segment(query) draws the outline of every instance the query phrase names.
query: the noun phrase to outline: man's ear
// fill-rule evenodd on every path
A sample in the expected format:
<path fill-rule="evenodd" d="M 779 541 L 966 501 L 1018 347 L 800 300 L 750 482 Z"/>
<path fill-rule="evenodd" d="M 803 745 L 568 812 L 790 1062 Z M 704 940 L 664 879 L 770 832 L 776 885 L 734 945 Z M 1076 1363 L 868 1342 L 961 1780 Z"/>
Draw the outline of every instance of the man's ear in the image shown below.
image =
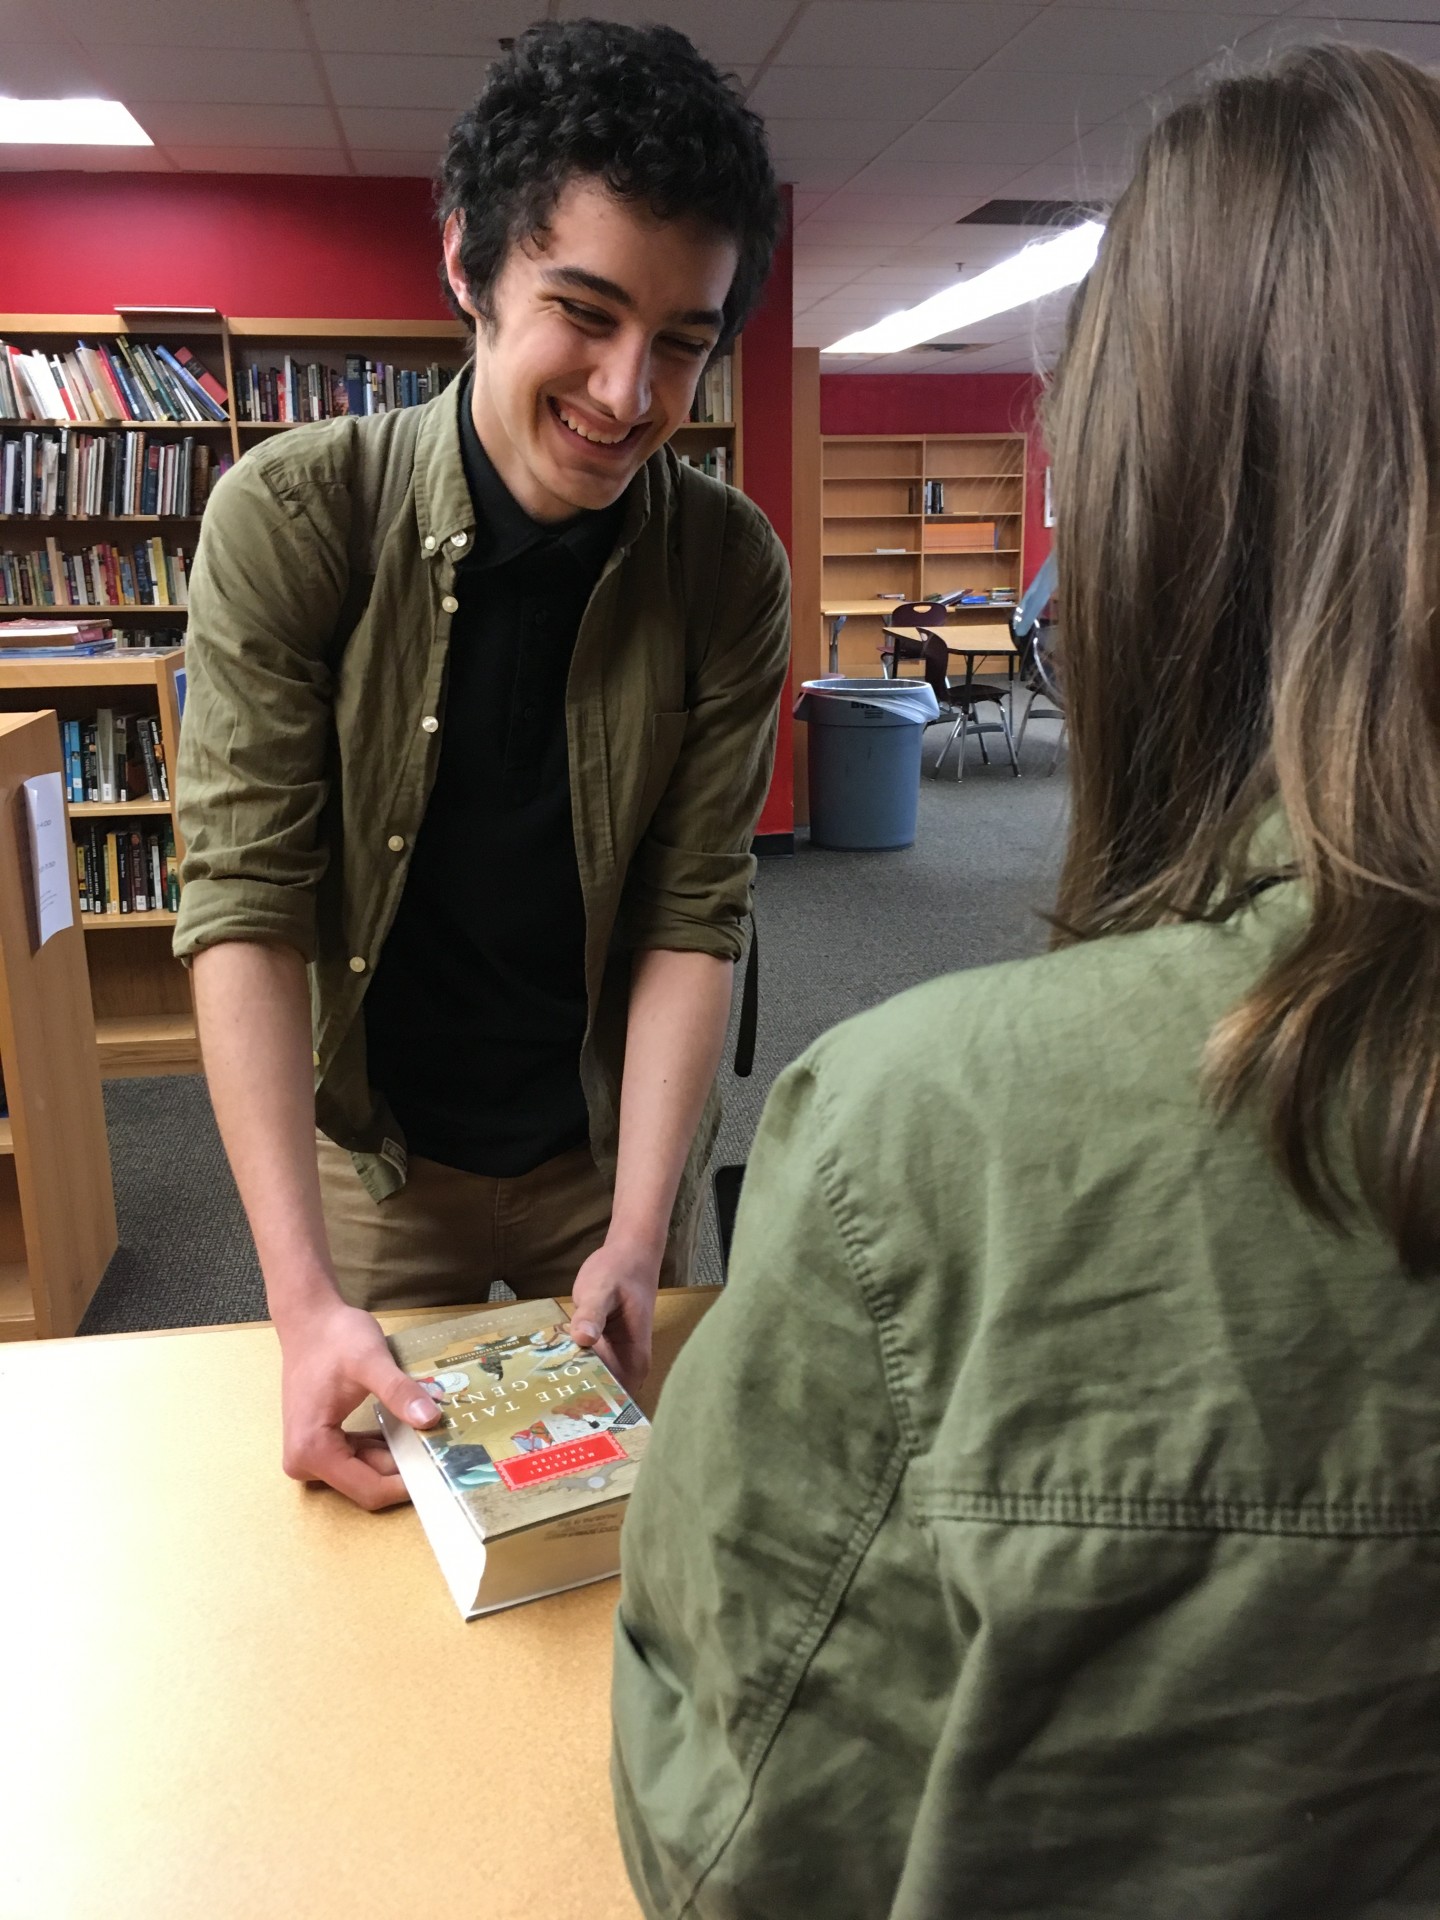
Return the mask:
<path fill-rule="evenodd" d="M 447 217 L 443 230 L 443 249 L 447 278 L 454 297 L 462 309 L 478 321 L 481 317 L 475 305 L 460 258 L 460 248 L 464 225 L 463 215 L 457 210 Z"/>

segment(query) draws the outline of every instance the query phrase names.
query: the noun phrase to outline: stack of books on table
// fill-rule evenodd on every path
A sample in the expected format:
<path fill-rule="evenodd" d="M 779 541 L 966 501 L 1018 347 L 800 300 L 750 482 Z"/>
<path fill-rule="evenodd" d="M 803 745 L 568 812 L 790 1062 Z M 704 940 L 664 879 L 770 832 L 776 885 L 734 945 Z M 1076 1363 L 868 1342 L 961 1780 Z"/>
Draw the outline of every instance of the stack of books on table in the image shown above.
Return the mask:
<path fill-rule="evenodd" d="M 86 657 L 113 651 L 116 645 L 111 622 L 103 620 L 83 620 L 21 618 L 0 621 L 0 659 Z"/>

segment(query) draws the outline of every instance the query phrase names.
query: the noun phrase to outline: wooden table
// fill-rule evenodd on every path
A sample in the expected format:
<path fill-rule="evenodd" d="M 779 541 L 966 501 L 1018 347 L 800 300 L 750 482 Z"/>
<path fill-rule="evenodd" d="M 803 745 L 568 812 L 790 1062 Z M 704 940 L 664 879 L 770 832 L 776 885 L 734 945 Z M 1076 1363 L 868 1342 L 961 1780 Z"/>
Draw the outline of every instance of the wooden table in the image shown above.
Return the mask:
<path fill-rule="evenodd" d="M 963 616 L 977 616 L 991 613 L 1003 616 L 1003 620 L 980 626 L 967 618 L 963 624 L 949 623 L 943 630 L 951 652 L 965 652 L 975 658 L 1011 654 L 1016 652 L 1008 619 L 1014 608 L 1006 606 L 976 606 L 953 610 Z M 884 624 L 901 603 L 870 598 L 848 602 L 824 602 L 821 611 L 828 624 L 828 669 L 833 676 L 839 672 L 839 634 L 847 619 L 878 617 Z M 977 631 L 985 636 L 986 644 L 982 647 L 958 647 L 954 638 L 962 633 L 968 635 Z M 889 628 L 910 637 L 918 637 L 918 629 Z"/>
<path fill-rule="evenodd" d="M 377 1920 L 400 1912 L 455 1912 L 497 1920 L 637 1920 L 613 1827 L 608 1781 L 610 1634 L 618 1583 L 611 1580 L 466 1624 L 459 1616 L 410 1507 L 368 1516 L 330 1491 L 298 1487 L 279 1471 L 278 1346 L 268 1325 L 66 1340 L 0 1347 L 0 1455 L 7 1465 L 0 1509 L 0 1916 L 5 1920 Z M 660 1296 L 650 1405 L 678 1347 L 717 1294 L 698 1288 Z"/>

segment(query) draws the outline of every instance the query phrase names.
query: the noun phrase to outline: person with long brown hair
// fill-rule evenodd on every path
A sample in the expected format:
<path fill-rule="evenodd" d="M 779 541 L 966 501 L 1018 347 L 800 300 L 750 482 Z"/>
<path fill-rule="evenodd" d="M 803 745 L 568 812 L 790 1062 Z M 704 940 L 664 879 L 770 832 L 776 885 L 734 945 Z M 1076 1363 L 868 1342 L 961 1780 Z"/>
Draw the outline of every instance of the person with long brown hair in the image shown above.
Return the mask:
<path fill-rule="evenodd" d="M 1440 1913 L 1440 83 L 1384 53 L 1319 46 L 1214 85 L 1154 129 L 1075 307 L 1048 410 L 1057 485 L 1062 671 L 1072 739 L 1073 813 L 1051 954 L 922 986 L 824 1037 L 776 1084 L 750 1164 L 726 1291 L 672 1372 L 627 1526 L 615 1680 L 615 1782 L 622 1838 L 645 1913 L 708 1920 L 1263 1919 Z"/>

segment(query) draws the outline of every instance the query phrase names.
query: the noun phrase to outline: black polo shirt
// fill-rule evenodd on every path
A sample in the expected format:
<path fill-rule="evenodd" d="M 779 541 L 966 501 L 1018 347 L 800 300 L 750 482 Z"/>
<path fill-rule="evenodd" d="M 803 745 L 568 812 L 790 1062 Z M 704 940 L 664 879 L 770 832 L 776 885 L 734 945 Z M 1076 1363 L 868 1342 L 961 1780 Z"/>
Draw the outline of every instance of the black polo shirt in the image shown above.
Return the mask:
<path fill-rule="evenodd" d="M 521 1175 L 587 1138 L 589 1121 L 578 1068 L 587 1015 L 584 969 L 585 920 L 572 825 L 565 715 L 567 675 L 581 619 L 616 539 L 624 503 L 550 527 L 530 519 L 500 480 L 475 431 L 468 394 L 460 402 L 462 456 L 475 510 L 476 532 L 471 554 L 458 566 L 438 769 L 395 919 L 364 1002 L 369 1080 L 387 1099 L 413 1154 L 474 1173 L 505 1177 Z"/>

